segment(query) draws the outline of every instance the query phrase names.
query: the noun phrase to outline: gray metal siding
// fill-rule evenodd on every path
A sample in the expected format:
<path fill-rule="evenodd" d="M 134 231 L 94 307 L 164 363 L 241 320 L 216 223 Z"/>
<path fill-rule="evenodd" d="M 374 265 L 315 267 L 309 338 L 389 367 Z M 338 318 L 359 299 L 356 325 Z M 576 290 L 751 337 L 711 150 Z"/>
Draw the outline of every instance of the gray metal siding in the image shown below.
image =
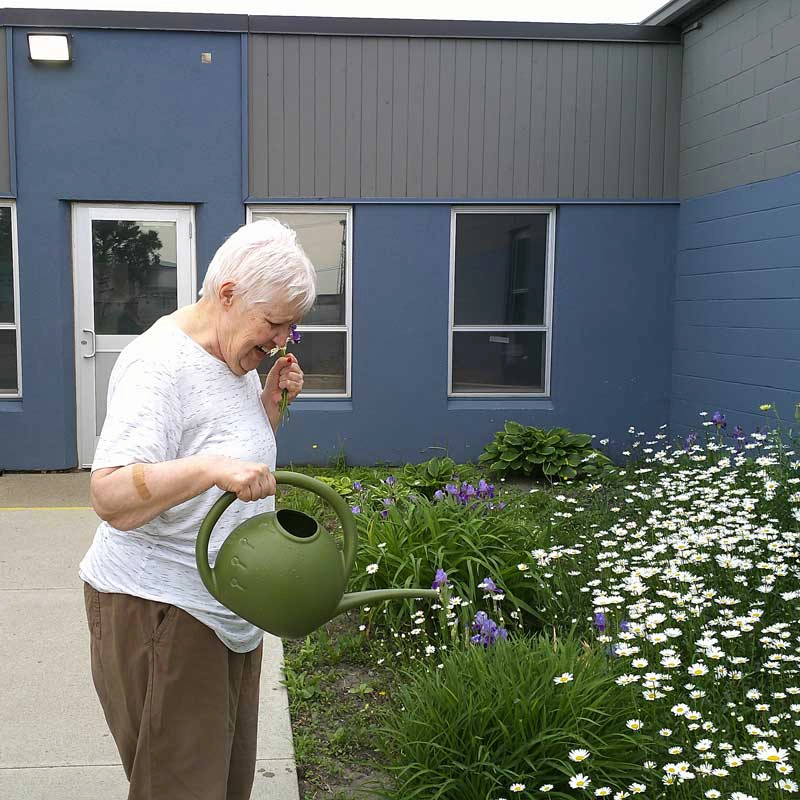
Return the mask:
<path fill-rule="evenodd" d="M 8 82 L 6 52 L 6 42 L 5 29 L 0 29 L 0 193 L 11 194 L 11 160 L 9 136 L 9 114 L 7 86 Z"/>
<path fill-rule="evenodd" d="M 672 44 L 288 35 L 255 34 L 250 36 L 249 77 L 250 197 L 255 198 L 309 197 L 332 198 L 386 197 L 453 198 L 672 199 L 676 196 L 681 47 Z"/>
<path fill-rule="evenodd" d="M 702 27 L 685 35 L 684 74 L 681 116 L 680 192 L 683 197 L 692 197 L 788 174 L 800 169 L 800 3 L 796 0 L 730 0 L 701 19 Z"/>

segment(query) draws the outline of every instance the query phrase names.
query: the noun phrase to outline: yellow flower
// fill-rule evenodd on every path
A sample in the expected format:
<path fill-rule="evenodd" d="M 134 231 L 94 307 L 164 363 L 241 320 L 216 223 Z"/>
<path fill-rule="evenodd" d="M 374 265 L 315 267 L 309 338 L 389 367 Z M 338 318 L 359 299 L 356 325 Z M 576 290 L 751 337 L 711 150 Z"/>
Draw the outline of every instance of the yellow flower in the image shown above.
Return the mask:
<path fill-rule="evenodd" d="M 764 404 L 760 405 L 760 410 L 763 411 L 767 411 L 771 409 L 773 405 L 769 404 Z"/>

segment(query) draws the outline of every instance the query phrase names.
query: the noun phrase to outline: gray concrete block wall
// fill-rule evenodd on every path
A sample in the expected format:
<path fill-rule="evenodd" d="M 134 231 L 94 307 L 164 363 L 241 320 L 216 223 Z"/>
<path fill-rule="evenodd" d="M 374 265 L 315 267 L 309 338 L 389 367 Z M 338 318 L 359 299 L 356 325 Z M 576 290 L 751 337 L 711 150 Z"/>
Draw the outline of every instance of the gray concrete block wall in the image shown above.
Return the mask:
<path fill-rule="evenodd" d="M 693 197 L 800 171 L 800 0 L 730 0 L 701 18 L 701 27 L 686 33 L 684 40 L 683 79 L 680 138 L 680 192 L 682 197 Z"/>

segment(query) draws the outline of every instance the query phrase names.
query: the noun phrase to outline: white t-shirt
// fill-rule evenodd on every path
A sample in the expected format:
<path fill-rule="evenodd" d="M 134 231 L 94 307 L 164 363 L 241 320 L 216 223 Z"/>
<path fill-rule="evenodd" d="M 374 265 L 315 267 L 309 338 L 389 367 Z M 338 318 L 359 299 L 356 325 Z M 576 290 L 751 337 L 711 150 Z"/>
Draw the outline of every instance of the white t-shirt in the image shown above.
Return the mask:
<path fill-rule="evenodd" d="M 260 400 L 261 384 L 256 370 L 239 377 L 179 328 L 170 318 L 163 318 L 121 351 L 110 378 L 106 417 L 91 470 L 141 463 L 155 463 L 196 455 L 219 455 L 263 463 L 274 471 L 277 449 L 271 425 Z M 122 593 L 177 606 L 214 630 L 222 642 L 234 652 L 247 652 L 259 646 L 264 633 L 217 602 L 202 583 L 195 561 L 196 537 L 203 518 L 222 493 L 217 487 L 170 509 L 135 530 L 123 532 L 102 521 L 91 546 L 80 565 L 79 576 L 100 592 Z M 216 524 L 209 545 L 209 561 L 213 565 L 222 542 L 238 524 L 256 514 L 274 510 L 274 497 L 252 502 L 234 501 Z"/>

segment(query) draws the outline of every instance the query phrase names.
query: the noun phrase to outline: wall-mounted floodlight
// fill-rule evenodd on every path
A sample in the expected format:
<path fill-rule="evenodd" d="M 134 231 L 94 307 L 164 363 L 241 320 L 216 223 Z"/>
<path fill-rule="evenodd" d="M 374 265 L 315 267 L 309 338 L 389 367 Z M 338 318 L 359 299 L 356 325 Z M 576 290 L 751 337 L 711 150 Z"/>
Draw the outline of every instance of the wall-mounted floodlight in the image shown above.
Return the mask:
<path fill-rule="evenodd" d="M 29 59 L 34 62 L 67 63 L 72 62 L 71 39 L 70 34 L 56 34 L 28 33 Z"/>

